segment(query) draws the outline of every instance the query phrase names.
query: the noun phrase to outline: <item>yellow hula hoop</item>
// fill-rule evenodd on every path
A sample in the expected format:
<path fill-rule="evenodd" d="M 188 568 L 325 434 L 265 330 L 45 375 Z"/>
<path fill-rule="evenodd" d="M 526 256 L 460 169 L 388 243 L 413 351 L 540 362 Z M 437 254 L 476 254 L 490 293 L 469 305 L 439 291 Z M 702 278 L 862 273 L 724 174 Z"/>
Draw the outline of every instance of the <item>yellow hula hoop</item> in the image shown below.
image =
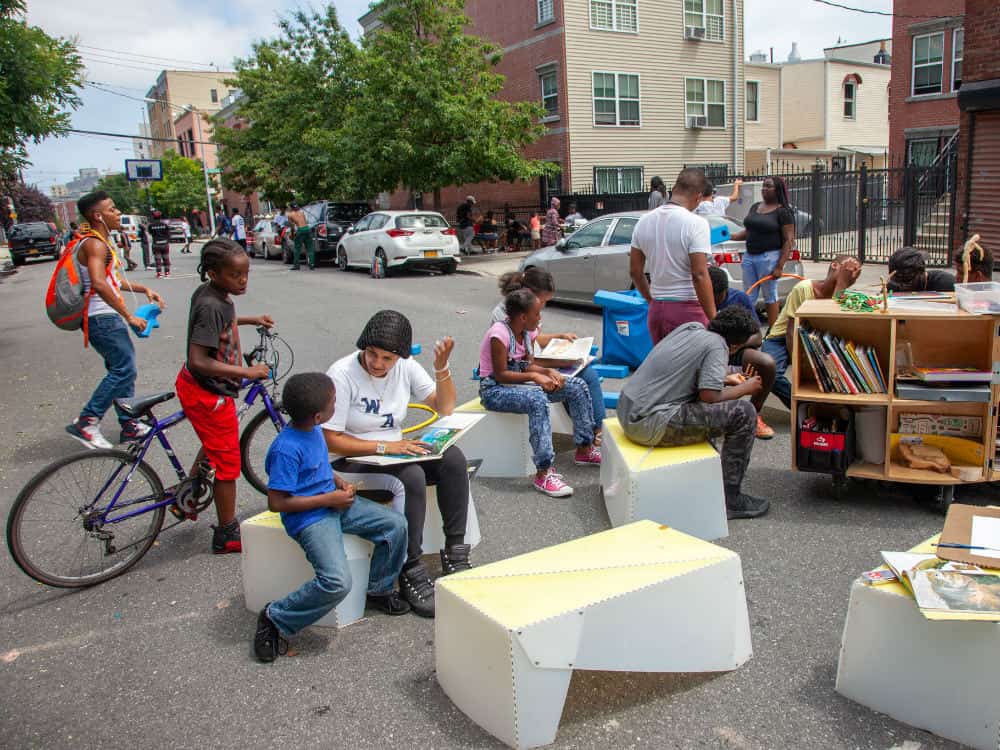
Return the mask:
<path fill-rule="evenodd" d="M 420 409 L 428 412 L 432 415 L 428 419 L 418 424 L 402 430 L 402 434 L 405 435 L 422 429 L 428 426 L 439 418 L 439 414 L 431 407 L 425 404 L 419 403 L 410 403 L 407 408 Z"/>

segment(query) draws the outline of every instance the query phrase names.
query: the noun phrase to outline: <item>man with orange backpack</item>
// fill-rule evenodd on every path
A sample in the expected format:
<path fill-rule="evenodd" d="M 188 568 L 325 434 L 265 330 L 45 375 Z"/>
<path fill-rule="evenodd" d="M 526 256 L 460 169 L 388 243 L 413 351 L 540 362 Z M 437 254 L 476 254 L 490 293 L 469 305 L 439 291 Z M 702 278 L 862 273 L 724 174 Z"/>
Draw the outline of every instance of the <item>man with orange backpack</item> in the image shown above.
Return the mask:
<path fill-rule="evenodd" d="M 85 338 L 103 358 L 107 372 L 76 420 L 66 427 L 66 432 L 90 449 L 112 447 L 100 431 L 100 422 L 115 399 L 133 397 L 136 374 L 135 351 L 128 330 L 129 326 L 138 332 L 145 330 L 147 321 L 132 314 L 126 306 L 120 290 L 144 294 L 152 302 L 163 308 L 164 303 L 160 295 L 144 286 L 120 277 L 121 262 L 109 237 L 111 230 L 120 229 L 120 212 L 106 192 L 96 191 L 83 196 L 77 203 L 78 210 L 85 222 L 77 232 L 78 239 L 66 251 L 74 254 L 79 264 L 86 304 L 82 326 Z M 120 442 L 138 439 L 148 432 L 149 427 L 116 409 L 121 429 Z"/>

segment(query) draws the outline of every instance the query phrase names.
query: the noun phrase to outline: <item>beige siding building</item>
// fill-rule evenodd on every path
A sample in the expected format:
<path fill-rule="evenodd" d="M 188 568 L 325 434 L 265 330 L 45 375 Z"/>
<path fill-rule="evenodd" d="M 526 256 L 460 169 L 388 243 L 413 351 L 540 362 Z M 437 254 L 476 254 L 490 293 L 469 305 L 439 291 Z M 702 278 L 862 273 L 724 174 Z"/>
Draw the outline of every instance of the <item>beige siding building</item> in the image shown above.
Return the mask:
<path fill-rule="evenodd" d="M 203 113 L 211 115 L 219 110 L 221 101 L 232 91 L 225 82 L 235 74 L 229 71 L 213 72 L 203 72 L 163 70 L 146 96 L 154 101 L 147 104 L 150 134 L 151 138 L 168 139 L 176 145 L 161 140 L 152 142 L 151 157 L 158 158 L 168 149 L 181 151 L 174 123 L 188 105 Z"/>
<path fill-rule="evenodd" d="M 769 111 L 764 81 L 773 86 L 772 77 L 777 76 L 777 98 L 780 115 L 780 127 L 747 124 L 747 145 L 746 162 L 748 171 L 784 171 L 806 168 L 818 162 L 830 169 L 854 169 L 865 163 L 874 166 L 884 166 L 888 149 L 889 40 L 876 40 L 859 44 L 827 48 L 822 59 L 788 62 L 776 65 L 747 63 L 747 81 L 761 78 L 761 112 Z"/>
<path fill-rule="evenodd" d="M 566 0 L 564 4 L 567 125 L 571 177 L 563 189 L 576 190 L 592 187 L 599 192 L 625 192 L 645 189 L 653 175 L 661 175 L 668 184 L 685 164 L 724 164 L 737 171 L 742 168 L 744 145 L 743 27 L 742 0 L 676 0 L 656 4 L 626 0 Z"/>
<path fill-rule="evenodd" d="M 746 107 L 745 124 L 745 146 L 747 150 L 771 148 L 782 143 L 782 117 L 781 66 L 767 63 L 747 63 L 745 67 Z"/>

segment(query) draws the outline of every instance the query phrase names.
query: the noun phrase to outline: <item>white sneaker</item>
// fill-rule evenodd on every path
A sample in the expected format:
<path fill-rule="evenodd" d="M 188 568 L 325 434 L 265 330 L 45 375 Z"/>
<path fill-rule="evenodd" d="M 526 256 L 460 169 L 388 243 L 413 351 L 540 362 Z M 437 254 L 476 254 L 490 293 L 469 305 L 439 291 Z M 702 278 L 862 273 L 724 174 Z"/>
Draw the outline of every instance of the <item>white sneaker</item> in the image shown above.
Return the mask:
<path fill-rule="evenodd" d="M 111 449 L 113 446 L 102 434 L 99 427 L 99 421 L 92 417 L 82 417 L 77 419 L 70 425 L 66 426 L 66 430 L 69 435 L 90 449 Z"/>

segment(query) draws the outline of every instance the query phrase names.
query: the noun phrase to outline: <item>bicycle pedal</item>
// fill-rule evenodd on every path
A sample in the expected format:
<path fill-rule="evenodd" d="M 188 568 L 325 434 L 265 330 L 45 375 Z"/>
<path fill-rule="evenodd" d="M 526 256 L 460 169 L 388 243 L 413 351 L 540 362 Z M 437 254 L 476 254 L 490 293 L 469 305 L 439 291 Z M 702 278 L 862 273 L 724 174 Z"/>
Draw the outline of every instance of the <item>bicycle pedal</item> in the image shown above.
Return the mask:
<path fill-rule="evenodd" d="M 185 512 L 175 505 L 169 505 L 168 508 L 169 512 L 176 518 L 181 521 L 185 520 L 187 518 L 187 514 Z"/>

